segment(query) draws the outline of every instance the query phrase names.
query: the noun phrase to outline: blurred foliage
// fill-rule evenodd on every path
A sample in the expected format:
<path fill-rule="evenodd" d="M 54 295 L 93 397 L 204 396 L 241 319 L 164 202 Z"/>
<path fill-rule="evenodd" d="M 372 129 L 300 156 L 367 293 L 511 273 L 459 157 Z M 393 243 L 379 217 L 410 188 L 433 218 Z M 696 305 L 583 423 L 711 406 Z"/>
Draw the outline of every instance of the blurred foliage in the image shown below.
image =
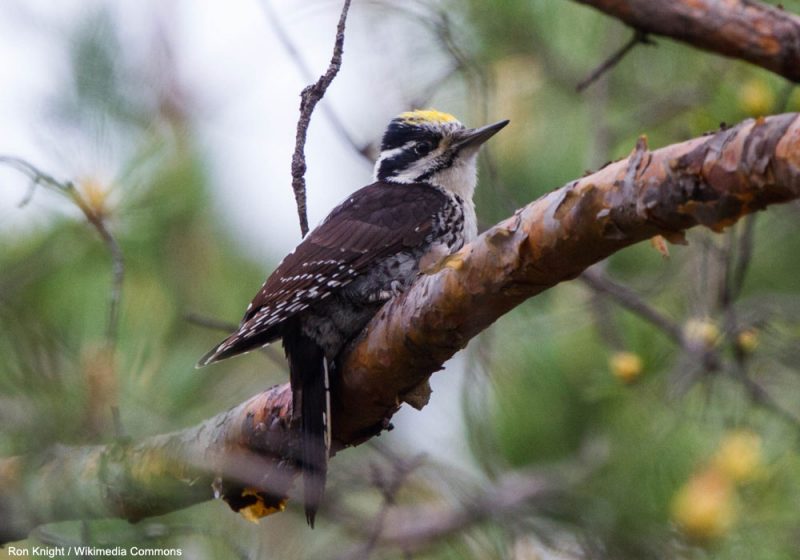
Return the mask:
<path fill-rule="evenodd" d="M 700 355 L 678 347 L 662 330 L 578 281 L 556 288 L 515 309 L 473 343 L 467 359 L 475 365 L 464 390 L 463 417 L 471 464 L 439 464 L 435 458 L 408 472 L 391 502 L 403 507 L 465 507 L 476 519 L 413 554 L 415 558 L 604 558 L 790 559 L 800 550 L 800 454 L 797 447 L 800 410 L 800 311 L 798 205 L 793 203 L 758 216 L 751 230 L 742 222 L 721 235 L 691 231 L 688 246 L 670 246 L 667 259 L 647 243 L 622 251 L 602 265 L 601 272 L 624 286 L 719 358 L 719 368 L 710 368 Z M 108 252 L 89 225 L 70 209 L 53 215 L 47 226 L 0 239 L 0 454 L 36 453 L 55 443 L 96 443 L 116 437 L 110 410 L 118 408 L 124 433 L 136 437 L 189 426 L 286 377 L 280 366 L 255 354 L 210 369 L 194 370 L 193 364 L 222 334 L 186 321 L 189 313 L 235 318 L 263 280 L 264 263 L 254 263 L 223 227 L 209 196 L 206 155 L 193 139 L 191 98 L 176 87 L 172 57 L 154 47 L 162 73 L 143 80 L 144 70 L 131 66 L 116 20 L 103 10 L 79 23 L 67 40 L 70 67 L 46 114 L 66 141 L 96 147 L 103 165 L 70 178 L 104 215 L 122 248 L 126 267 L 119 335 L 110 354 L 105 338 L 111 270 Z M 393 25 L 402 9 L 461 70 L 433 94 L 432 105 L 462 91 L 468 123 L 510 117 L 513 124 L 491 144 L 484 160 L 477 207 L 485 225 L 608 160 L 625 157 L 643 132 L 654 149 L 751 116 L 800 109 L 800 90 L 766 71 L 655 37 L 656 46 L 639 46 L 581 95 L 574 86 L 631 36 L 624 26 L 576 3 L 533 0 L 417 2 L 401 6 L 378 2 L 354 6 Z M 371 526 L 388 499 L 379 489 L 407 453 L 363 448 L 336 457 L 329 521 L 310 535 L 298 515 L 274 515 L 257 528 L 213 502 L 134 526 L 115 521 L 59 524 L 37 530 L 29 542 L 57 544 L 88 538 L 93 545 L 182 546 L 188 558 L 331 558 L 369 540 L 362 527 Z M 477 489 L 516 471 L 552 476 L 555 497 L 506 512 L 469 500 Z M 369 550 L 375 557 L 401 557 L 395 548 Z M 431 87 L 408 84 L 408 100 Z M 800 0 L 782 2 L 785 10 L 800 13 Z M 366 54 L 348 50 L 351 64 Z M 564 482 L 556 474 L 582 472 Z"/>

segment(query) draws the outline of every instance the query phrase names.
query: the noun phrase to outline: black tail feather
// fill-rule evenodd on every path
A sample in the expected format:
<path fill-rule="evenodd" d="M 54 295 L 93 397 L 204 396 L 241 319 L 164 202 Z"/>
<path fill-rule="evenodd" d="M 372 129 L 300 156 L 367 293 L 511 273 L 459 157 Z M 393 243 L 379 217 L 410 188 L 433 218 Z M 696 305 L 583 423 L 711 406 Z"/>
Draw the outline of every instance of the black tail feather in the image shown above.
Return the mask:
<path fill-rule="evenodd" d="M 277 339 L 280 333 L 274 330 L 269 330 L 252 334 L 243 333 L 240 329 L 221 342 L 201 358 L 196 365 L 197 369 L 224 359 L 260 348 L 272 342 Z"/>
<path fill-rule="evenodd" d="M 302 435 L 301 454 L 304 488 L 304 503 L 307 522 L 313 528 L 316 514 L 324 494 L 329 450 L 328 431 L 329 400 L 328 381 L 331 372 L 328 368 L 328 363 L 321 348 L 310 339 L 298 333 L 291 335 L 284 335 L 284 342 L 290 366 L 290 375 L 295 407 L 300 401 L 301 429 Z"/>

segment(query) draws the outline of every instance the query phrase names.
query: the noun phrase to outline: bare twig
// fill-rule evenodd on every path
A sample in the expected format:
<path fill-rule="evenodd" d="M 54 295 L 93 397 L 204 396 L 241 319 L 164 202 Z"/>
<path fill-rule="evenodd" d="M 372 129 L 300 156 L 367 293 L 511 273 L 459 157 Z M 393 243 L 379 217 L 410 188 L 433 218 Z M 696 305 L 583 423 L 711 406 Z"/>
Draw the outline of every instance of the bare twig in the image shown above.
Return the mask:
<path fill-rule="evenodd" d="M 505 524 L 512 522 L 514 514 L 561 495 L 569 488 L 581 482 L 606 460 L 603 454 L 573 463 L 565 463 L 557 470 L 521 470 L 502 473 L 491 481 L 482 481 L 470 490 L 460 490 L 460 501 L 451 505 L 447 499 L 433 498 L 428 502 L 410 506 L 393 504 L 394 496 L 417 466 L 421 457 L 399 460 L 378 484 L 384 491 L 384 501 L 378 513 L 364 515 L 342 507 L 338 503 L 335 511 L 337 521 L 361 543 L 336 556 L 337 560 L 366 560 L 379 549 L 384 555 L 395 550 L 411 557 L 471 527 L 488 521 Z M 429 490 L 436 495 L 438 489 L 433 487 Z"/>
<path fill-rule="evenodd" d="M 382 504 L 374 519 L 375 519 L 366 542 L 351 554 L 352 557 L 367 560 L 377 547 L 380 537 L 384 530 L 390 510 L 396 503 L 396 496 L 412 472 L 418 468 L 425 460 L 425 454 L 419 454 L 407 459 L 396 457 L 391 457 L 391 472 L 387 474 L 381 471 L 375 466 L 374 478 L 376 487 L 380 490 L 383 500 Z"/>
<path fill-rule="evenodd" d="M 187 322 L 203 327 L 227 333 L 238 330 L 239 325 L 212 317 L 210 317 L 190 312 L 183 315 Z M 287 365 L 286 361 L 276 347 L 269 345 L 257 349 L 274 363 L 284 369 L 286 369 Z"/>
<path fill-rule="evenodd" d="M 610 299 L 606 294 L 597 289 L 593 289 L 590 305 L 591 312 L 599 335 L 607 347 L 615 351 L 621 351 L 625 349 L 625 344 L 615 323 L 614 317 L 612 312 Z"/>
<path fill-rule="evenodd" d="M 699 359 L 705 371 L 717 371 L 722 369 L 723 362 L 721 354 L 717 349 L 698 345 L 685 336 L 679 324 L 666 317 L 627 287 L 612 280 L 595 266 L 583 272 L 580 278 L 598 294 L 605 294 L 620 305 L 656 326 L 686 353 Z M 726 336 L 732 339 L 734 351 L 734 368 L 731 377 L 742 385 L 752 402 L 776 413 L 792 425 L 800 427 L 800 418 L 784 407 L 763 387 L 747 375 L 745 364 L 746 354 L 736 339 L 738 328 L 732 305 L 733 301 L 729 293 L 721 295 L 726 315 Z M 746 267 L 750 257 L 750 247 L 744 248 L 740 245 L 740 260 L 736 263 Z M 748 240 L 743 245 L 751 243 L 752 225 L 746 225 L 742 237 Z"/>
<path fill-rule="evenodd" d="M 751 214 L 743 220 L 743 230 L 737 239 L 736 232 L 732 230 L 729 237 L 730 241 L 721 256 L 722 264 L 725 268 L 720 288 L 719 300 L 725 323 L 725 337 L 733 350 L 733 360 L 729 371 L 732 378 L 740 383 L 753 403 L 778 414 L 786 421 L 796 427 L 800 427 L 800 418 L 777 401 L 766 388 L 750 377 L 747 366 L 750 355 L 743 346 L 739 338 L 742 329 L 736 309 L 735 302 L 739 296 L 752 258 L 753 240 L 756 216 Z M 733 257 L 734 240 L 736 244 L 736 258 Z"/>
<path fill-rule="evenodd" d="M 184 314 L 184 319 L 190 323 L 203 327 L 224 332 L 230 332 L 235 331 L 240 327 L 237 324 L 211 317 L 189 312 Z"/>
<path fill-rule="evenodd" d="M 432 28 L 444 50 L 448 53 L 453 60 L 453 71 L 461 72 L 473 93 L 473 97 L 480 100 L 482 110 L 481 121 L 486 121 L 488 117 L 488 104 L 491 97 L 490 78 L 485 69 L 468 50 L 462 46 L 461 35 L 454 27 L 451 15 L 445 8 L 436 8 L 433 13 L 432 22 Z M 491 147 L 487 147 L 481 152 L 482 162 L 482 168 L 495 193 L 500 194 L 498 198 L 504 202 L 506 212 L 511 212 L 520 205 L 515 192 L 511 192 L 500 178 L 496 163 L 492 155 Z M 481 231 L 485 224 L 479 224 Z"/>
<path fill-rule="evenodd" d="M 681 325 L 671 320 L 649 304 L 629 288 L 612 280 L 606 275 L 595 269 L 588 269 L 581 274 L 580 278 L 596 292 L 607 295 L 623 307 L 651 323 L 664 333 L 675 344 L 688 354 L 696 358 L 702 365 L 704 371 L 718 371 L 721 366 L 721 357 L 714 349 L 687 338 Z"/>
<path fill-rule="evenodd" d="M 23 159 L 11 156 L 0 156 L 0 164 L 5 164 L 19 171 L 28 177 L 31 182 L 31 187 L 20 205 L 27 204 L 32 198 L 36 186 L 42 186 L 55 191 L 69 198 L 81 211 L 86 219 L 98 233 L 106 246 L 111 257 L 112 269 L 112 283 L 110 293 L 106 337 L 110 344 L 114 344 L 117 336 L 119 320 L 119 309 L 124 278 L 124 259 L 120 246 L 106 225 L 105 217 L 87 202 L 72 182 L 58 180 Z"/>
<path fill-rule="evenodd" d="M 388 513 L 378 543 L 384 546 L 395 547 L 408 553 L 421 552 L 438 542 L 461 532 L 467 528 L 486 521 L 507 519 L 535 502 L 555 498 L 567 487 L 584 478 L 589 473 L 579 470 L 552 476 L 534 472 L 514 472 L 505 475 L 495 483 L 487 485 L 467 498 L 459 507 L 448 509 L 437 506 L 396 508 Z"/>
<path fill-rule="evenodd" d="M 734 269 L 731 275 L 729 287 L 731 298 L 736 299 L 741 293 L 747 272 L 752 258 L 753 248 L 753 240 L 755 232 L 756 215 L 749 215 L 743 221 L 743 229 L 738 239 L 738 253 Z"/>
<path fill-rule="evenodd" d="M 462 69 L 459 63 L 456 61 L 436 79 L 432 81 L 412 98 L 409 104 L 410 107 L 423 107 L 428 106 L 434 96 L 451 78 L 459 73 Z"/>
<path fill-rule="evenodd" d="M 262 0 L 261 4 L 268 20 L 279 40 L 282 44 L 300 72 L 304 80 L 309 82 L 313 80 L 313 74 L 299 50 L 283 25 L 270 0 Z M 338 115 L 328 103 L 322 103 L 321 109 L 338 135 L 357 153 L 361 156 L 371 165 L 373 161 L 370 151 L 370 145 L 357 142 Z"/>
<path fill-rule="evenodd" d="M 747 375 L 734 378 L 742 384 L 752 402 L 781 417 L 788 423 L 796 428 L 800 428 L 800 418 L 781 404 L 759 383 Z"/>
<path fill-rule="evenodd" d="M 76 189 L 71 187 L 71 197 L 84 214 L 89 223 L 96 229 L 107 248 L 111 257 L 112 271 L 112 284 L 110 293 L 106 337 L 113 346 L 118 335 L 119 317 L 119 312 L 124 275 L 124 258 L 120 246 L 106 225 L 104 217 L 95 212 Z"/>
<path fill-rule="evenodd" d="M 638 44 L 653 45 L 654 43 L 648 38 L 647 34 L 639 30 L 635 30 L 633 35 L 630 40 L 597 67 L 584 79 L 576 86 L 576 90 L 579 94 L 585 90 L 605 73 L 621 62 L 624 57 Z"/>
<path fill-rule="evenodd" d="M 18 206 L 24 206 L 31 200 L 37 186 L 43 186 L 54 190 L 63 194 L 67 194 L 72 185 L 59 181 L 50 175 L 45 173 L 25 160 L 17 157 L 0 155 L 0 164 L 8 166 L 15 169 L 29 178 L 31 182 L 29 190 Z"/>
<path fill-rule="evenodd" d="M 308 233 L 308 223 L 306 203 L 306 195 L 305 174 L 307 167 L 304 152 L 305 145 L 312 112 L 317 104 L 323 97 L 341 67 L 344 40 L 345 26 L 351 0 L 345 0 L 337 27 L 337 32 L 332 57 L 328 69 L 315 83 L 304 88 L 301 94 L 300 114 L 297 126 L 295 150 L 292 159 L 292 185 L 295 197 L 302 237 Z"/>
<path fill-rule="evenodd" d="M 111 408 L 112 419 L 114 430 L 115 437 L 118 443 L 126 443 L 129 439 L 125 432 L 122 422 L 119 407 L 114 404 Z"/>
<path fill-rule="evenodd" d="M 680 325 L 667 317 L 650 305 L 634 292 L 624 285 L 615 282 L 594 267 L 586 270 L 581 274 L 580 279 L 595 291 L 607 294 L 620 305 L 651 323 L 662 331 L 675 343 L 680 346 L 684 346 L 684 337 Z"/>
<path fill-rule="evenodd" d="M 717 250 L 718 263 L 721 270 L 716 298 L 719 308 L 724 318 L 725 329 L 725 339 L 732 345 L 734 356 L 734 369 L 737 378 L 742 379 L 747 377 L 746 363 L 748 357 L 738 340 L 740 328 L 739 321 L 735 307 L 735 301 L 739 295 L 750 260 L 752 249 L 752 224 L 747 224 L 748 220 L 744 220 L 745 224 L 745 230 L 737 241 L 736 230 L 731 229 L 722 248 Z M 738 258 L 734 258 L 734 250 L 738 241 Z"/>

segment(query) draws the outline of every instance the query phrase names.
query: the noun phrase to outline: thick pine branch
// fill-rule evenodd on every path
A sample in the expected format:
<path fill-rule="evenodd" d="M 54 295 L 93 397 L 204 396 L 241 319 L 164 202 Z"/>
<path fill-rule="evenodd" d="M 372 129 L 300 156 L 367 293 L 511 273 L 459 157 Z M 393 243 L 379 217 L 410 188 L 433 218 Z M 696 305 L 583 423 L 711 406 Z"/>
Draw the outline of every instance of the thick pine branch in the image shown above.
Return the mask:
<path fill-rule="evenodd" d="M 729 57 L 742 59 L 762 67 L 795 82 L 800 82 L 800 18 L 777 7 L 753 0 L 673 0 L 665 1 L 643 0 L 575 0 L 604 12 L 641 32 L 665 36 L 688 43 L 693 46 Z"/>
<path fill-rule="evenodd" d="M 718 231 L 752 212 L 800 197 L 800 116 L 788 114 L 743 122 L 735 127 L 650 152 L 642 138 L 630 156 L 550 193 L 518 211 L 433 270 L 425 272 L 404 295 L 388 303 L 349 352 L 334 397 L 333 431 L 337 450 L 360 442 L 381 431 L 403 400 L 421 407 L 427 400 L 426 379 L 469 340 L 519 303 L 561 282 L 577 277 L 584 269 L 623 248 L 658 234 L 679 242 L 685 230 L 699 224 Z M 0 541 L 20 538 L 38 524 L 63 519 L 110 517 L 141 519 L 222 495 L 237 509 L 250 501 L 244 487 L 255 487 L 277 497 L 267 503 L 278 506 L 296 474 L 291 466 L 296 435 L 291 424 L 291 395 L 288 384 L 275 387 L 194 428 L 146 439 L 138 443 L 76 448 L 60 447 L 36 458 L 17 457 L 0 461 Z"/>

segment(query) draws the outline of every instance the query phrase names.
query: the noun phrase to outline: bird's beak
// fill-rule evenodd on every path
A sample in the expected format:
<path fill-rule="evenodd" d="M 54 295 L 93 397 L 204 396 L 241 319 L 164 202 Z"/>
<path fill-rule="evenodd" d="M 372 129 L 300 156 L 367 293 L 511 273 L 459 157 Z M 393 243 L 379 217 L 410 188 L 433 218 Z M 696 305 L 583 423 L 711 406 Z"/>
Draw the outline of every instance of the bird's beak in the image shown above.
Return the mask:
<path fill-rule="evenodd" d="M 503 120 L 496 123 L 477 128 L 463 130 L 456 133 L 453 144 L 460 150 L 468 147 L 477 148 L 507 125 L 511 121 L 507 120 Z"/>

